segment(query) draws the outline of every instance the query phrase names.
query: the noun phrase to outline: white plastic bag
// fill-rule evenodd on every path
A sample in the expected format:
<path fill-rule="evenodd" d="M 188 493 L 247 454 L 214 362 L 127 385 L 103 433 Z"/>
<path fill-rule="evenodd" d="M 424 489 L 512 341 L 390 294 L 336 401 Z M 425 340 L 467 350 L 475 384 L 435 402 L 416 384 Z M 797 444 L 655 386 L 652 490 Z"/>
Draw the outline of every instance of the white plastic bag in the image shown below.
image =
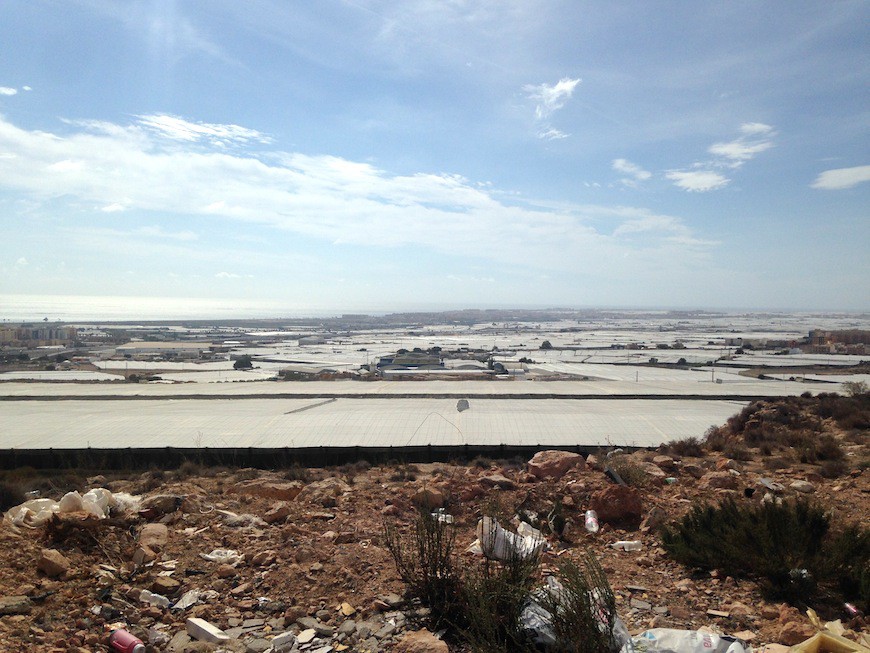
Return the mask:
<path fill-rule="evenodd" d="M 484 516 L 477 525 L 477 534 L 482 552 L 488 559 L 504 561 L 516 556 L 522 560 L 540 554 L 546 546 L 546 541 L 541 532 L 524 523 L 521 524 L 520 529 L 525 535 L 519 533 L 515 534 L 507 531 L 499 525 L 497 521 L 488 516 Z"/>
<path fill-rule="evenodd" d="M 639 635 L 631 638 L 621 649 L 619 653 L 751 653 L 751 648 L 748 644 L 737 638 L 713 634 L 708 632 L 659 628 L 645 631 Z"/>

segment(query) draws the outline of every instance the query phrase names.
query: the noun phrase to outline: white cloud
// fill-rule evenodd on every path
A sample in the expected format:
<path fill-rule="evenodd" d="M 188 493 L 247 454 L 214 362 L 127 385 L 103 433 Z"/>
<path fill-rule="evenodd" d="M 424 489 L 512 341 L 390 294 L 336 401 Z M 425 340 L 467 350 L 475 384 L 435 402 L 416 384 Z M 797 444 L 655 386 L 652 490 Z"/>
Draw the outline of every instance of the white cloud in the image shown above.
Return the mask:
<path fill-rule="evenodd" d="M 18 93 L 17 89 L 9 87 L 0 86 L 0 95 L 7 96 L 12 96 Z"/>
<path fill-rule="evenodd" d="M 556 111 L 562 108 L 571 97 L 576 87 L 582 80 L 566 78 L 561 79 L 554 85 L 543 84 L 537 85 L 527 85 L 523 87 L 528 97 L 536 103 L 535 112 L 535 120 L 539 125 L 537 132 L 538 137 L 545 140 L 553 140 L 566 138 L 568 134 L 554 128 L 547 123 L 548 118 Z"/>
<path fill-rule="evenodd" d="M 534 204 L 456 175 L 424 173 L 393 175 L 368 163 L 333 157 L 274 151 L 263 153 L 261 157 L 183 139 L 170 139 L 140 124 L 76 123 L 73 132 L 60 137 L 45 131 L 30 131 L 16 127 L 0 116 L 0 150 L 15 154 L 16 159 L 0 159 L 0 186 L 29 194 L 36 200 L 65 202 L 79 210 L 81 203 L 107 208 L 116 205 L 136 207 L 137 216 L 191 216 L 262 225 L 335 244 L 384 247 L 408 245 L 448 252 L 452 255 L 506 257 L 546 269 L 575 270 L 580 266 L 604 266 L 631 251 L 632 260 L 658 268 L 676 265 L 682 254 L 693 256 L 700 242 L 688 230 L 648 230 L 643 239 L 627 240 L 611 233 L 622 223 L 655 214 L 636 208 Z M 134 244 L 137 238 L 183 241 L 197 238 L 191 232 L 169 232 L 157 227 L 142 227 L 128 231 L 107 233 L 103 236 Z M 631 268 L 620 268 L 617 274 L 630 274 Z M 671 224 L 680 224 L 679 218 L 669 218 Z"/>
<path fill-rule="evenodd" d="M 612 169 L 630 176 L 619 180 L 624 184 L 628 186 L 636 186 L 638 181 L 645 181 L 651 178 L 652 174 L 641 167 L 625 159 L 615 159 L 612 163 Z"/>
<path fill-rule="evenodd" d="M 16 262 L 16 266 L 19 267 L 24 267 L 28 265 L 28 260 L 24 257 L 20 257 Z"/>
<path fill-rule="evenodd" d="M 706 192 L 722 188 L 728 184 L 731 180 L 716 172 L 700 170 L 694 171 L 686 171 L 672 170 L 665 174 L 666 178 L 673 181 L 675 185 L 689 192 Z"/>
<path fill-rule="evenodd" d="M 776 134 L 772 126 L 761 123 L 743 123 L 739 130 L 742 135 L 732 141 L 715 143 L 707 149 L 709 153 L 727 160 L 727 165 L 734 168 L 738 167 L 758 154 L 773 147 L 772 137 Z"/>
<path fill-rule="evenodd" d="M 550 127 L 543 130 L 538 133 L 539 138 L 546 140 L 557 140 L 567 138 L 569 135 L 555 128 Z"/>
<path fill-rule="evenodd" d="M 545 83 L 538 85 L 527 85 L 523 87 L 529 98 L 537 103 L 535 111 L 537 119 L 546 119 L 555 111 L 562 108 L 571 97 L 576 87 L 582 80 L 566 78 L 560 79 L 555 85 L 549 85 Z"/>
<path fill-rule="evenodd" d="M 190 142 L 205 140 L 215 145 L 228 144 L 247 144 L 253 142 L 264 144 L 272 143 L 272 139 L 258 131 L 230 124 L 220 124 L 192 122 L 174 116 L 157 114 L 151 115 L 138 116 L 141 125 L 171 139 Z"/>
<path fill-rule="evenodd" d="M 27 91 L 32 91 L 32 87 L 26 85 L 22 87 L 22 90 Z"/>
<path fill-rule="evenodd" d="M 99 210 L 109 213 L 125 211 L 128 208 L 124 205 L 119 203 L 114 203 L 104 206 Z"/>
<path fill-rule="evenodd" d="M 828 190 L 838 190 L 851 188 L 861 183 L 870 181 L 870 165 L 852 167 L 828 170 L 820 173 L 811 186 L 813 188 Z"/>
<path fill-rule="evenodd" d="M 223 271 L 215 274 L 215 278 L 228 279 L 236 279 L 241 278 L 241 275 L 233 273 Z"/>

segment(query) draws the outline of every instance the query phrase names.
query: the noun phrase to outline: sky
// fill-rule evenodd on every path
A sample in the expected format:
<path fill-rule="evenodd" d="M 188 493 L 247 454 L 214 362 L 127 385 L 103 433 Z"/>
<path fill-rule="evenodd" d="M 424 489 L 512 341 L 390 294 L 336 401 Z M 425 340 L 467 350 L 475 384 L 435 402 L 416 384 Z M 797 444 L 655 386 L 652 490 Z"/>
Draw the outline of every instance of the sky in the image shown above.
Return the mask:
<path fill-rule="evenodd" d="M 9 0 L 0 4 L 0 295 L 146 298 L 305 310 L 383 311 L 476 307 L 636 307 L 870 311 L 870 64 L 868 0 L 683 2 L 484 0 L 153 1 Z"/>

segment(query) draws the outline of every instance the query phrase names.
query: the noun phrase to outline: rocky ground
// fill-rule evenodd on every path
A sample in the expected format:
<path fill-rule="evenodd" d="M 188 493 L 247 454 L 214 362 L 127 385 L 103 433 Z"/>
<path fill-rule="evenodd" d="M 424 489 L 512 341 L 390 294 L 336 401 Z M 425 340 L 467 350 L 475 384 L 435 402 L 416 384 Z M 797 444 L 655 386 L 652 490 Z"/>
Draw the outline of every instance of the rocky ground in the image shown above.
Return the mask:
<path fill-rule="evenodd" d="M 81 491 L 97 486 L 139 497 L 140 502 L 103 520 L 69 512 L 38 528 L 15 527 L 6 520 L 0 528 L 0 648 L 4 651 L 107 651 L 108 626 L 121 622 L 149 645 L 149 651 L 393 651 L 459 651 L 424 632 L 420 607 L 408 602 L 384 538 L 384 520 L 410 530 L 422 498 L 452 514 L 460 552 L 473 542 L 479 518 L 495 502 L 509 515 L 519 507 L 544 514 L 560 499 L 568 524 L 563 542 L 551 535 L 541 567 L 542 578 L 565 558 L 577 558 L 589 549 L 597 556 L 617 597 L 618 612 L 632 633 L 652 627 L 691 629 L 707 626 L 720 633 L 737 634 L 754 645 L 800 643 L 815 631 L 799 609 L 766 601 L 753 581 L 691 571 L 667 557 L 656 535 L 657 526 L 686 512 L 695 501 L 713 501 L 729 493 L 744 501 L 758 501 L 767 493 L 811 497 L 831 511 L 833 524 L 867 520 L 870 506 L 870 472 L 866 471 L 866 441 L 843 442 L 847 461 L 840 477 L 823 478 L 819 465 L 793 462 L 772 470 L 766 455 L 738 461 L 708 450 L 696 457 L 651 450 L 622 455 L 618 459 L 633 488 L 619 486 L 603 471 L 606 451 L 584 459 L 574 454 L 548 454 L 529 461 L 474 461 L 469 463 L 372 466 L 362 463 L 336 468 L 272 472 L 250 469 L 202 469 L 190 464 L 176 471 L 88 478 Z M 230 640 L 208 644 L 209 633 L 188 624 L 190 618 L 201 619 L 226 633 Z M 595 534 L 584 530 L 584 511 L 596 508 L 602 528 Z M 858 633 L 869 623 L 842 610 L 843 624 Z M 618 551 L 610 546 L 620 540 L 640 540 L 640 551 Z M 462 565 L 476 564 L 474 554 L 461 552 Z"/>

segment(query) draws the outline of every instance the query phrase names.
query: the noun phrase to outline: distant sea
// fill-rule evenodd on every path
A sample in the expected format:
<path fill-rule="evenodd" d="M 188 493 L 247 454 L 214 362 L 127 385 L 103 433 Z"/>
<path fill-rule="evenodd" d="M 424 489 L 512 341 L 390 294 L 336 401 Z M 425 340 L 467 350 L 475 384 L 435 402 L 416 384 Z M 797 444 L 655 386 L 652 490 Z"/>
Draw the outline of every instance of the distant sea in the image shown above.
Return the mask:
<path fill-rule="evenodd" d="M 330 311 L 315 309 L 308 310 L 286 307 L 277 302 L 244 300 L 222 300 L 195 298 L 47 295 L 10 295 L 0 295 L 0 322 L 34 322 L 41 321 L 73 323 L 109 321 L 139 321 L 181 319 L 242 319 L 308 317 L 324 317 L 338 315 L 339 311 Z"/>

